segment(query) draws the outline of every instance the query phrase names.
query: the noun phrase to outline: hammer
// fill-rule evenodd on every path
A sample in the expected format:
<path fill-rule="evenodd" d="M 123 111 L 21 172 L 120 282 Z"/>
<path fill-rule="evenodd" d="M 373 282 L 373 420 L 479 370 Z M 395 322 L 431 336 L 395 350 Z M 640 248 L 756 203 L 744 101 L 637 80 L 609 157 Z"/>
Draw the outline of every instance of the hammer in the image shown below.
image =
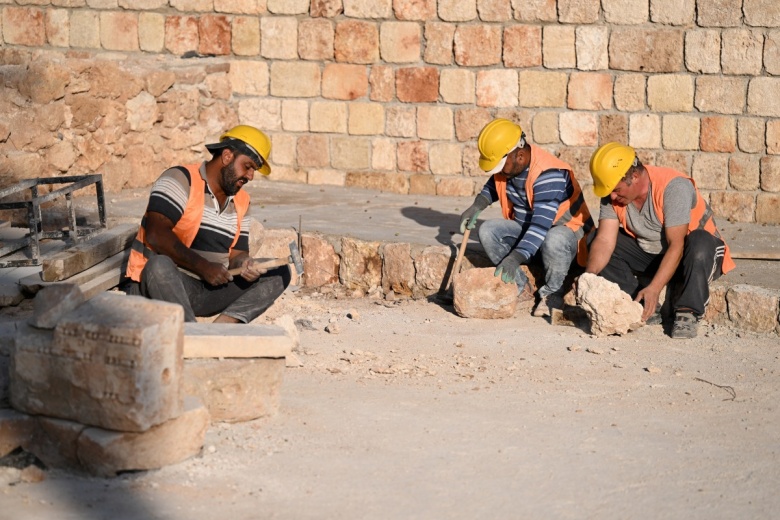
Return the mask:
<path fill-rule="evenodd" d="M 289 243 L 290 255 L 286 257 L 269 259 L 265 258 L 257 258 L 253 259 L 255 268 L 264 269 L 269 269 L 289 264 L 293 264 L 298 276 L 302 275 L 304 271 L 302 258 L 296 241 L 293 241 Z M 237 275 L 241 273 L 244 267 L 236 267 L 238 268 L 229 269 L 229 273 L 232 275 Z"/>

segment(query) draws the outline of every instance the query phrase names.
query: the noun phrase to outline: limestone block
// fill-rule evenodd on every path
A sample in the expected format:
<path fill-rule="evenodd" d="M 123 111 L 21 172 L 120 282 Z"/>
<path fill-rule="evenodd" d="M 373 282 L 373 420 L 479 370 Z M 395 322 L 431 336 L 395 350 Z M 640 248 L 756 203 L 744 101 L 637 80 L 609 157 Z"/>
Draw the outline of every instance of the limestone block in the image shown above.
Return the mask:
<path fill-rule="evenodd" d="M 501 62 L 502 53 L 501 28 L 496 26 L 480 24 L 478 25 L 459 25 L 455 31 L 454 38 L 454 44 L 455 62 L 461 66 L 482 66 L 495 65 Z"/>
<path fill-rule="evenodd" d="M 471 104 L 475 102 L 475 77 L 474 72 L 466 69 L 442 69 L 440 76 L 440 93 L 444 102 L 452 104 Z"/>
<path fill-rule="evenodd" d="M 459 316 L 467 318 L 496 319 L 508 318 L 513 316 L 517 307 L 518 290 L 517 285 L 504 283 L 499 277 L 494 276 L 495 267 L 469 269 L 454 275 L 452 285 L 454 310 Z"/>
<path fill-rule="evenodd" d="M 457 139 L 462 142 L 467 141 L 471 141 L 476 138 L 481 130 L 486 124 L 492 120 L 492 116 L 488 110 L 483 108 L 467 108 L 455 110 L 455 130 Z"/>
<path fill-rule="evenodd" d="M 199 17 L 199 33 L 200 37 L 198 51 L 201 55 L 228 55 L 231 51 L 231 24 L 229 18 L 223 15 L 210 15 L 206 14 Z"/>
<path fill-rule="evenodd" d="M 38 47 L 45 45 L 46 36 L 44 18 L 44 10 L 31 7 L 20 7 L 8 6 L 3 8 L 2 25 L 2 33 L 5 43 L 10 44 Z"/>
<path fill-rule="evenodd" d="M 392 193 L 407 194 L 409 189 L 408 180 L 406 176 L 402 173 L 382 172 L 347 172 L 344 182 L 344 186 L 354 187 Z"/>
<path fill-rule="evenodd" d="M 610 68 L 620 70 L 651 72 L 680 72 L 683 67 L 683 30 L 666 28 L 642 29 L 635 27 L 614 27 L 611 33 L 609 46 Z"/>
<path fill-rule="evenodd" d="M 345 182 L 346 173 L 342 171 L 327 169 L 312 169 L 308 171 L 307 183 L 313 185 L 325 185 L 344 186 Z"/>
<path fill-rule="evenodd" d="M 772 75 L 780 75 L 780 30 L 772 30 L 767 32 L 764 44 L 764 66 L 767 72 Z"/>
<path fill-rule="evenodd" d="M 0 458 L 4 457 L 16 449 L 24 445 L 33 434 L 35 430 L 36 422 L 35 418 L 29 415 L 23 414 L 11 409 L 0 409 Z"/>
<path fill-rule="evenodd" d="M 138 297 L 101 293 L 60 319 L 53 333 L 26 328 L 20 331 L 11 365 L 11 396 L 13 406 L 20 411 L 73 420 L 86 424 L 124 431 L 144 431 L 181 413 L 181 397 L 179 391 L 179 378 L 181 371 L 183 312 L 180 306 Z"/>
<path fill-rule="evenodd" d="M 453 45 L 454 35 L 456 27 L 455 24 L 436 22 L 426 22 L 424 32 L 426 42 L 424 54 L 424 61 L 428 63 L 442 65 L 448 65 L 452 63 L 453 57 Z"/>
<path fill-rule="evenodd" d="M 320 95 L 320 69 L 318 63 L 306 62 L 298 62 L 276 61 L 271 64 L 270 87 L 270 91 L 273 96 L 282 97 L 314 97 Z"/>
<path fill-rule="evenodd" d="M 280 59 L 293 60 L 298 58 L 297 46 L 298 36 L 297 32 L 298 28 L 298 23 L 297 19 L 293 17 L 275 16 L 265 16 L 260 18 L 261 48 L 261 55 L 266 58 L 271 59 Z"/>
<path fill-rule="evenodd" d="M 344 7 L 344 15 L 348 17 L 357 18 L 388 18 L 392 17 L 392 0 L 376 0 L 371 2 L 367 2 L 363 0 L 342 0 Z"/>
<path fill-rule="evenodd" d="M 71 421 L 40 416 L 36 420 L 32 435 L 24 442 L 23 447 L 26 451 L 32 453 L 49 468 L 68 469 L 78 471 L 83 470 L 78 454 L 78 438 L 87 426 Z"/>
<path fill-rule="evenodd" d="M 464 197 L 473 195 L 474 191 L 474 183 L 470 178 L 458 176 L 449 176 L 441 178 L 436 186 L 436 195 L 454 197 Z"/>
<path fill-rule="evenodd" d="M 242 16 L 238 16 L 233 18 L 231 30 L 231 44 L 233 53 L 238 56 L 257 56 L 260 52 L 260 22 L 256 17 Z M 300 32 L 301 28 L 299 26 L 299 43 L 300 41 Z M 305 59 L 303 55 L 300 56 Z"/>
<path fill-rule="evenodd" d="M 692 176 L 695 181 L 698 188 L 706 190 L 719 190 L 726 189 L 728 185 L 728 155 L 722 154 L 705 154 L 701 153 L 694 156 Z"/>
<path fill-rule="evenodd" d="M 769 156 L 761 158 L 760 169 L 761 169 L 760 178 L 760 183 L 762 191 L 775 192 L 780 192 L 780 157 L 774 157 Z"/>
<path fill-rule="evenodd" d="M 591 333 L 600 337 L 617 334 L 624 335 L 637 325 L 641 320 L 643 309 L 641 304 L 633 301 L 629 295 L 621 290 L 618 285 L 599 276 L 588 273 L 584 273 L 579 277 L 575 292 L 576 302 L 587 314 L 591 323 Z"/>
<path fill-rule="evenodd" d="M 752 191 L 759 189 L 760 175 L 760 157 L 753 155 L 738 155 L 734 154 L 729 159 L 729 182 L 732 188 L 743 191 Z"/>
<path fill-rule="evenodd" d="M 78 438 L 78 456 L 86 471 L 93 475 L 108 477 L 116 475 L 120 471 L 156 469 L 180 462 L 199 453 L 209 424 L 209 412 L 200 400 L 189 397 L 185 400 L 185 408 L 181 415 L 142 433 L 130 433 L 110 431 L 97 428 L 86 428 Z"/>
<path fill-rule="evenodd" d="M 766 136 L 767 154 L 776 155 L 780 154 L 780 120 L 773 119 L 767 122 Z"/>
<path fill-rule="evenodd" d="M 748 86 L 746 78 L 733 78 L 717 76 L 698 76 L 696 80 L 695 106 L 701 112 L 714 112 L 722 114 L 742 114 Z"/>
<path fill-rule="evenodd" d="M 766 77 L 756 77 L 749 80 L 748 95 L 747 101 L 748 105 L 748 113 L 761 116 L 780 117 L 780 104 L 777 103 L 777 93 L 780 92 L 780 78 Z"/>
<path fill-rule="evenodd" d="M 700 142 L 701 150 L 708 152 L 722 152 L 731 153 L 736 150 L 736 121 L 734 118 L 721 116 L 714 116 L 701 118 Z"/>
<path fill-rule="evenodd" d="M 379 137 L 372 140 L 371 164 L 371 168 L 375 170 L 386 170 L 384 171 L 396 170 L 397 167 L 396 162 L 396 144 L 395 140 Z"/>
<path fill-rule="evenodd" d="M 693 111 L 694 94 L 694 84 L 693 80 L 690 76 L 679 74 L 672 74 L 668 75 L 658 75 L 649 77 L 647 83 L 647 99 L 650 109 L 656 112 L 689 112 Z"/>
<path fill-rule="evenodd" d="M 504 0 L 477 0 L 477 11 L 481 20 L 487 22 L 506 22 L 512 20 L 513 16 L 511 6 L 511 2 Z"/>
<path fill-rule="evenodd" d="M 462 148 L 460 145 L 451 143 L 437 143 L 430 146 L 429 153 L 429 161 L 431 173 L 441 175 L 449 175 L 460 174 L 462 171 Z"/>
<path fill-rule="evenodd" d="M 291 166 L 295 162 L 296 154 L 296 147 L 297 141 L 295 135 L 285 134 L 275 134 L 272 138 L 272 149 L 270 159 L 271 163 L 275 165 L 280 165 Z"/>
<path fill-rule="evenodd" d="M 330 20 L 312 18 L 300 20 L 298 26 L 298 53 L 301 59 L 310 60 L 333 60 L 334 56 L 334 46 L 335 30 L 333 24 Z"/>
<path fill-rule="evenodd" d="M 553 25 L 548 25 L 543 27 L 543 44 L 542 49 L 543 61 L 545 68 L 576 68 L 575 28 L 573 26 Z"/>
<path fill-rule="evenodd" d="M 320 236 L 304 234 L 302 237 L 302 254 L 304 266 L 303 284 L 308 287 L 319 287 L 336 283 L 339 281 L 338 275 L 340 264 L 340 258 L 335 251 L 333 246 Z"/>
<path fill-rule="evenodd" d="M 651 0 L 650 5 L 650 18 L 652 22 L 670 25 L 680 25 L 684 26 L 692 24 L 695 16 L 696 0 Z"/>
<path fill-rule="evenodd" d="M 38 292 L 34 301 L 34 311 L 30 323 L 33 327 L 44 329 L 54 329 L 60 319 L 65 315 L 78 307 L 85 302 L 85 298 L 78 285 L 67 283 L 60 283 L 46 287 Z"/>
<path fill-rule="evenodd" d="M 765 140 L 765 124 L 763 119 L 759 118 L 744 117 L 737 120 L 737 132 L 738 146 L 741 151 L 747 153 L 763 153 L 765 150 L 764 146 Z"/>
<path fill-rule="evenodd" d="M 451 108 L 444 106 L 433 105 L 435 106 L 420 106 L 417 110 L 417 128 L 418 136 L 422 139 L 450 140 L 454 137 L 453 124 L 453 114 Z"/>
<path fill-rule="evenodd" d="M 445 276 L 448 272 L 450 265 L 454 260 L 453 253 L 449 247 L 443 246 L 430 246 L 425 248 L 415 256 L 416 284 L 418 289 L 425 295 L 429 295 L 441 291 L 446 283 Z"/>
<path fill-rule="evenodd" d="M 369 139 L 357 138 L 331 137 L 332 167 L 339 169 L 346 170 L 354 169 L 361 170 L 369 168 L 370 160 L 371 143 Z"/>
<path fill-rule="evenodd" d="M 382 281 L 382 286 L 385 293 L 392 291 L 397 295 L 402 295 L 411 296 L 415 280 L 415 270 L 414 263 L 411 253 L 411 246 L 407 243 L 388 243 L 383 248 Z"/>
<path fill-rule="evenodd" d="M 570 75 L 568 90 L 568 108 L 578 110 L 603 110 L 612 108 L 613 90 L 612 76 L 608 74 L 575 72 Z"/>
<path fill-rule="evenodd" d="M 176 16 L 174 15 L 165 17 L 165 49 L 174 54 L 179 56 L 189 51 L 194 51 L 198 49 L 199 38 L 197 18 L 192 16 Z M 73 34 L 70 35 L 72 40 Z"/>
<path fill-rule="evenodd" d="M 184 327 L 184 338 L 183 355 L 185 359 L 206 358 L 278 358 L 287 356 L 292 350 L 294 341 L 283 328 L 275 325 L 259 324 L 200 323 L 186 323 Z"/>
<path fill-rule="evenodd" d="M 649 15 L 649 0 L 603 0 L 602 7 L 603 8 L 605 21 L 610 24 L 625 25 L 634 25 L 647 23 Z"/>
<path fill-rule="evenodd" d="M 735 222 L 755 222 L 756 200 L 756 196 L 752 193 L 729 191 L 719 191 L 710 193 L 710 204 L 715 215 Z"/>
<path fill-rule="evenodd" d="M 297 235 L 295 231 L 291 229 L 265 229 L 262 242 L 256 250 L 255 257 L 264 258 L 287 258 L 290 254 L 289 243 L 297 240 Z"/>
<path fill-rule="evenodd" d="M 726 299 L 726 295 L 728 291 L 728 287 L 721 285 L 711 285 L 709 293 L 709 303 L 702 318 L 705 322 L 722 325 L 729 325 L 729 319 Z"/>
<path fill-rule="evenodd" d="M 720 72 L 720 58 L 721 36 L 720 31 L 708 29 L 699 30 L 695 30 L 686 31 L 685 40 L 685 62 L 687 70 L 694 73 L 716 73 Z"/>
<path fill-rule="evenodd" d="M 395 81 L 394 68 L 387 66 L 373 66 L 369 75 L 370 97 L 371 101 L 385 102 L 393 100 L 395 96 Z"/>
<path fill-rule="evenodd" d="M 349 289 L 361 288 L 365 291 L 381 285 L 382 261 L 378 251 L 379 242 L 367 242 L 344 236 L 341 240 L 341 262 L 339 276 L 341 283 Z"/>
<path fill-rule="evenodd" d="M 432 19 L 436 17 L 436 0 L 394 0 L 393 5 L 393 9 L 396 19 L 401 20 L 410 20 L 423 21 Z"/>
<path fill-rule="evenodd" d="M 558 0 L 558 13 L 559 21 L 563 23 L 578 24 L 592 24 L 598 20 L 599 12 L 599 3 L 587 0 Z M 522 10 L 522 2 L 518 2 L 519 6 L 517 9 Z"/>
<path fill-rule="evenodd" d="M 661 144 L 661 138 L 660 117 L 655 114 L 631 114 L 629 117 L 629 145 L 635 148 L 659 148 Z"/>
<path fill-rule="evenodd" d="M 539 144 L 558 143 L 560 139 L 559 130 L 558 112 L 540 112 L 535 115 L 533 119 L 532 128 L 530 135 L 535 143 Z M 529 135 L 527 131 L 525 132 Z"/>
<path fill-rule="evenodd" d="M 241 99 L 238 104 L 238 115 L 240 120 L 246 124 L 263 127 L 265 131 L 281 129 L 281 100 L 272 98 L 251 98 Z M 283 62 L 276 62 L 277 65 Z"/>
<path fill-rule="evenodd" d="M 539 67 L 542 63 L 542 31 L 540 26 L 512 25 L 504 28 L 503 39 L 503 61 L 505 67 L 519 68 L 532 67 Z"/>
<path fill-rule="evenodd" d="M 433 67 L 409 67 L 396 70 L 396 93 L 399 101 L 414 103 L 435 102 L 438 100 L 439 88 L 439 72 L 437 68 Z"/>
<path fill-rule="evenodd" d="M 376 135 L 384 133 L 385 123 L 384 107 L 382 104 L 370 102 L 353 102 L 348 107 L 348 133 L 351 135 Z"/>
<path fill-rule="evenodd" d="M 776 330 L 778 326 L 778 304 L 780 300 L 780 294 L 777 290 L 745 285 L 735 285 L 730 288 L 726 296 L 729 318 L 736 328 L 761 333 L 770 333 Z"/>
<path fill-rule="evenodd" d="M 429 172 L 429 160 L 428 147 L 427 143 L 420 141 L 405 141 L 398 143 L 397 151 L 398 167 L 399 171 L 416 172 Z"/>
<path fill-rule="evenodd" d="M 70 20 L 70 27 L 69 40 L 71 48 L 83 48 L 96 49 L 100 48 L 100 32 L 99 15 L 96 11 L 86 10 L 75 10 L 71 13 Z M 25 25 L 17 25 L 15 26 L 27 32 L 30 27 Z M 6 30 L 4 29 L 6 42 L 10 43 Z M 4 16 L 4 27 L 7 22 L 8 18 Z M 31 34 L 35 34 L 35 31 L 30 31 Z"/>
<path fill-rule="evenodd" d="M 554 72 L 523 70 L 519 72 L 519 105 L 525 107 L 549 107 L 562 108 L 566 106 L 567 88 L 567 74 L 562 72 Z"/>
<path fill-rule="evenodd" d="M 780 26 L 780 5 L 772 0 L 745 0 L 743 7 L 745 21 L 748 25 L 760 27 L 776 27 Z"/>
<path fill-rule="evenodd" d="M 202 12 L 211 11 L 213 8 L 213 0 L 169 0 L 171 7 L 180 11 L 191 11 Z"/>
<path fill-rule="evenodd" d="M 169 71 L 152 71 L 144 77 L 144 84 L 145 88 L 152 96 L 157 97 L 161 95 L 173 86 L 176 81 L 176 77 L 174 73 Z"/>
<path fill-rule="evenodd" d="M 623 114 L 605 114 L 599 116 L 599 141 L 601 144 L 609 142 L 628 142 L 628 117 Z M 698 138 L 696 142 L 698 145 Z"/>
<path fill-rule="evenodd" d="M 678 114 L 663 116 L 663 145 L 665 149 L 678 150 L 697 150 L 699 146 L 700 121 L 698 117 Z"/>
<path fill-rule="evenodd" d="M 325 167 L 330 165 L 329 144 L 328 136 L 313 134 L 299 136 L 297 143 L 297 164 L 301 167 Z"/>
<path fill-rule="evenodd" d="M 722 38 L 723 43 L 721 57 L 723 73 L 737 75 L 757 75 L 761 73 L 762 66 L 764 39 L 762 33 L 756 30 L 742 29 L 729 29 L 723 31 Z"/>
<path fill-rule="evenodd" d="M 477 72 L 476 83 L 477 105 L 481 107 L 508 107 L 517 106 L 519 94 L 518 76 L 515 70 L 501 68 L 492 70 L 481 70 Z"/>
<path fill-rule="evenodd" d="M 409 194 L 436 195 L 436 181 L 434 177 L 430 175 L 420 174 L 414 174 L 409 177 L 410 188 L 409 189 Z"/>
<path fill-rule="evenodd" d="M 343 133 L 347 133 L 347 107 L 345 103 L 341 102 L 312 102 L 310 109 L 310 128 L 312 132 Z"/>
<path fill-rule="evenodd" d="M 644 76 L 639 74 L 623 74 L 618 76 L 615 81 L 614 90 L 615 107 L 619 110 L 633 112 L 645 109 L 645 101 L 646 81 Z"/>
<path fill-rule="evenodd" d="M 159 111 L 155 98 L 147 92 L 141 92 L 135 97 L 127 101 L 126 105 L 127 113 L 127 119 L 131 130 L 144 132 L 152 129 L 153 125 L 157 122 L 159 115 Z"/>
<path fill-rule="evenodd" d="M 741 25 L 742 21 L 742 0 L 697 0 L 697 22 L 699 26 L 706 27 L 732 27 Z"/>
<path fill-rule="evenodd" d="M 770 224 L 780 224 L 780 194 L 776 193 L 758 193 L 756 200 L 756 222 Z"/>
<path fill-rule="evenodd" d="M 356 20 L 345 20 L 337 23 L 335 33 L 334 41 L 335 57 L 336 61 L 361 64 L 369 64 L 379 61 L 379 33 L 377 25 L 371 22 Z"/>
<path fill-rule="evenodd" d="M 308 14 L 310 5 L 310 0 L 267 0 L 267 8 L 269 12 L 276 14 L 286 14 L 291 15 Z"/>
<path fill-rule="evenodd" d="M 69 15 L 69 11 L 65 9 L 47 9 L 45 12 L 44 22 L 45 26 L 46 40 L 50 46 L 59 47 L 69 47 L 69 34 L 70 30 Z"/>
<path fill-rule="evenodd" d="M 285 131 L 296 132 L 308 132 L 309 128 L 309 106 L 307 100 L 289 99 L 284 99 L 281 104 L 282 118 L 282 127 Z"/>
<path fill-rule="evenodd" d="M 562 142 L 569 146 L 596 146 L 598 143 L 598 116 L 592 113 L 567 111 L 560 114 L 559 118 L 560 124 L 560 137 Z"/>
<path fill-rule="evenodd" d="M 328 63 L 324 69 L 322 79 L 322 96 L 329 99 L 352 100 L 366 96 L 368 92 L 368 73 L 365 65 L 358 65 L 339 63 Z"/>
<path fill-rule="evenodd" d="M 440 19 L 449 22 L 464 22 L 473 20 L 477 17 L 476 0 L 438 0 L 438 14 Z"/>
<path fill-rule="evenodd" d="M 43 104 L 47 104 L 64 97 L 66 93 L 65 89 L 70 80 L 70 73 L 63 63 L 51 60 L 38 60 L 31 63 L 21 78 L 18 87 L 20 93 L 31 100 L 35 103 Z"/>
<path fill-rule="evenodd" d="M 414 22 L 391 21 L 381 23 L 380 32 L 380 54 L 383 60 L 388 63 L 415 63 L 419 61 L 421 56 L 421 30 L 419 25 Z"/>
<path fill-rule="evenodd" d="M 283 182 L 298 183 L 304 184 L 308 183 L 308 176 L 307 171 L 292 167 L 286 166 L 278 166 L 273 169 L 273 177 L 275 181 Z"/>
<path fill-rule="evenodd" d="M 576 28 L 575 33 L 576 67 L 580 70 L 602 70 L 608 68 L 609 55 L 608 50 L 609 32 L 607 27 L 591 26 L 581 26 Z"/>
<path fill-rule="evenodd" d="M 100 13 L 100 29 L 101 43 L 103 47 L 108 50 L 127 51 L 135 51 L 139 50 L 138 32 L 138 14 L 131 12 L 124 12 L 111 11 Z"/>
<path fill-rule="evenodd" d="M 310 13 L 312 17 L 321 17 L 332 18 L 343 12 L 343 5 L 342 0 L 312 0 L 311 2 Z"/>

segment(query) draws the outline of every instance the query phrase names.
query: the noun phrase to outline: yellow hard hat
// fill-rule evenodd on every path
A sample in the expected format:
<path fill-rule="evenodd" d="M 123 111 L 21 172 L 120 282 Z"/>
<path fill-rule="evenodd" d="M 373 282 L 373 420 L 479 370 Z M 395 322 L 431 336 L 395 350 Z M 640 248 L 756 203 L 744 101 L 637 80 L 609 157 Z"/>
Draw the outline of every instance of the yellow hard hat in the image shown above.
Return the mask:
<path fill-rule="evenodd" d="M 496 173 L 502 169 L 504 165 L 506 155 L 517 148 L 523 132 L 520 126 L 506 119 L 498 118 L 488 123 L 481 131 L 478 138 L 478 149 L 480 153 L 479 165 L 482 170 L 489 173 Z"/>
<path fill-rule="evenodd" d="M 248 156 L 259 166 L 258 171 L 262 174 L 266 176 L 270 174 L 271 170 L 268 160 L 271 150 L 271 142 L 267 135 L 263 132 L 254 127 L 246 125 L 239 125 L 232 128 L 221 135 L 218 143 L 211 144 L 207 144 L 206 147 L 210 152 L 215 153 L 226 147 L 230 146 L 236 149 L 241 153 Z"/>
<path fill-rule="evenodd" d="M 632 166 L 635 164 L 636 154 L 634 149 L 628 146 L 615 142 L 611 142 L 603 145 L 594 152 L 590 160 L 590 171 L 594 182 L 593 191 L 596 196 L 600 197 L 604 197 L 610 194 Z"/>

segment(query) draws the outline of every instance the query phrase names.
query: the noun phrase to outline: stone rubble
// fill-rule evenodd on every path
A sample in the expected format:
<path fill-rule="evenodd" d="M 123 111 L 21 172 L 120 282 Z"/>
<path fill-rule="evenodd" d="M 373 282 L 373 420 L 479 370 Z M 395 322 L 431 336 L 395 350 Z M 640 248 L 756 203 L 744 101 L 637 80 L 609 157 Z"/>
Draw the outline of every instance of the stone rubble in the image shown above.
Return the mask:
<path fill-rule="evenodd" d="M 591 323 L 591 333 L 600 337 L 616 334 L 622 336 L 640 324 L 643 309 L 642 305 L 634 301 L 615 284 L 599 276 L 584 272 L 578 279 L 576 287 L 576 302 L 587 314 Z"/>

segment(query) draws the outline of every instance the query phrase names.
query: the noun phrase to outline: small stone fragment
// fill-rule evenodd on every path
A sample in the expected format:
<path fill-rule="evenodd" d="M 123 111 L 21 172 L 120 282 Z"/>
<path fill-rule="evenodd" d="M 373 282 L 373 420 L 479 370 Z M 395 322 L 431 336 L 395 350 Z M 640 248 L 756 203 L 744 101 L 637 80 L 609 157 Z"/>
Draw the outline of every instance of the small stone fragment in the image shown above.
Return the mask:
<path fill-rule="evenodd" d="M 325 327 L 325 331 L 331 334 L 339 334 L 340 332 L 340 328 L 337 323 L 331 323 Z"/>

